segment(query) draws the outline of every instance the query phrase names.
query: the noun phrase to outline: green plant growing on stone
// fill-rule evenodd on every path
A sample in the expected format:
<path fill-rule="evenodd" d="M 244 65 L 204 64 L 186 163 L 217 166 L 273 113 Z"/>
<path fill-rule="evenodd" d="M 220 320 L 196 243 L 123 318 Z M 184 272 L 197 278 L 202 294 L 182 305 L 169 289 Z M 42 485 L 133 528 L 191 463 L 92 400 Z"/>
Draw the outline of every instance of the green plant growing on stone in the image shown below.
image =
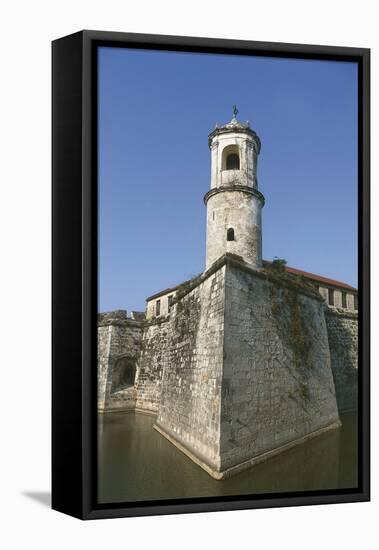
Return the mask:
<path fill-rule="evenodd" d="M 287 393 L 288 398 L 293 400 L 296 401 L 300 400 L 301 402 L 308 401 L 309 401 L 310 397 L 310 393 L 309 388 L 307 384 L 303 382 L 298 382 L 298 387 L 293 391 L 289 390 Z"/>
<path fill-rule="evenodd" d="M 198 318 L 200 307 L 198 300 L 192 295 L 185 298 L 181 299 L 177 302 L 176 311 L 176 315 L 174 319 L 175 329 L 180 336 L 181 339 L 188 335 L 191 331 L 191 322 Z"/>
<path fill-rule="evenodd" d="M 200 274 L 193 277 L 187 281 L 180 285 L 173 300 L 173 304 L 178 301 L 195 287 L 199 282 L 201 278 L 201 274 Z"/>
<path fill-rule="evenodd" d="M 322 299 L 316 287 L 302 275 L 289 272 L 286 267 L 287 265 L 287 260 L 275 257 L 272 262 L 264 262 L 264 267 L 263 272 L 265 272 L 270 280 L 282 286 L 285 285 L 290 288 L 296 289 L 314 297 L 321 301 Z"/>
<path fill-rule="evenodd" d="M 310 399 L 310 395 L 309 388 L 305 383 L 301 382 L 299 384 L 298 392 L 300 397 L 304 400 L 308 400 Z"/>
<path fill-rule="evenodd" d="M 272 302 L 271 307 L 271 312 L 274 317 L 278 315 L 280 311 L 281 307 L 279 302 Z"/>
<path fill-rule="evenodd" d="M 290 311 L 289 326 L 289 338 L 292 347 L 295 353 L 295 356 L 298 366 L 307 366 L 309 351 L 311 344 L 311 340 L 309 336 L 309 332 L 308 325 L 304 321 L 298 296 L 294 291 L 289 291 L 287 297 Z"/>
<path fill-rule="evenodd" d="M 271 263 L 269 269 L 270 269 L 277 273 L 284 273 L 286 270 L 287 261 L 284 259 L 280 259 L 282 258 L 275 257 L 273 261 Z"/>

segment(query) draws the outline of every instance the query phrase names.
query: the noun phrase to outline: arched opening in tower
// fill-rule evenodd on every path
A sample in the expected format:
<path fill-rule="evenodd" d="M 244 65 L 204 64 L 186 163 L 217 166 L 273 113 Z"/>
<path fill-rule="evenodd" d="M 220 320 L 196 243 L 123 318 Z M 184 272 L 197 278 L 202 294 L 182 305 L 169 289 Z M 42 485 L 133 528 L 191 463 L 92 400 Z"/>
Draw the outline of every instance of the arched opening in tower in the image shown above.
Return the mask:
<path fill-rule="evenodd" d="M 235 153 L 232 153 L 227 156 L 226 161 L 226 170 L 239 170 L 240 168 L 240 162 L 239 155 Z"/>
<path fill-rule="evenodd" d="M 233 241 L 235 240 L 234 229 L 232 228 L 228 228 L 227 231 L 227 241 Z"/>
<path fill-rule="evenodd" d="M 240 153 L 238 145 L 234 144 L 225 147 L 222 152 L 222 170 L 240 170 Z"/>

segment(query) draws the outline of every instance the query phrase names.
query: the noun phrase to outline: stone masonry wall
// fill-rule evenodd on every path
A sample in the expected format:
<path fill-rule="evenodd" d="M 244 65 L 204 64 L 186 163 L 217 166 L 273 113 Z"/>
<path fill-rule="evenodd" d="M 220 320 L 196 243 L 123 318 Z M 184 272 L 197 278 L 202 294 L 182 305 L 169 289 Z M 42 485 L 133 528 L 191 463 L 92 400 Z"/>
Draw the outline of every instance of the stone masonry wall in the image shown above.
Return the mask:
<path fill-rule="evenodd" d="M 97 382 L 98 404 L 98 410 L 104 410 L 108 375 L 109 353 L 111 334 L 112 329 L 111 325 L 98 326 L 97 336 L 98 334 L 97 351 L 98 358 L 97 373 Z"/>
<path fill-rule="evenodd" d="M 337 401 L 340 412 L 357 409 L 358 395 L 358 317 L 357 313 L 349 312 L 327 308 L 326 313 L 326 320 L 327 326 L 332 368 L 336 390 Z"/>
<path fill-rule="evenodd" d="M 119 315 L 112 317 L 109 313 L 108 316 L 101 316 L 98 327 L 98 410 L 132 409 L 135 407 L 136 397 L 136 391 L 134 385 L 120 390 L 114 387 L 114 376 L 117 363 L 121 358 L 125 358 L 135 365 L 138 372 L 138 361 L 141 348 L 142 332 L 141 323 L 126 318 Z"/>
<path fill-rule="evenodd" d="M 224 282 L 225 266 L 209 276 L 172 306 L 171 318 L 168 327 L 168 339 L 170 344 L 165 355 L 160 404 L 156 424 L 157 428 L 167 436 L 183 447 L 203 463 L 217 469 L 219 465 L 219 448 L 220 440 L 219 427 L 222 372 L 224 305 Z"/>
<path fill-rule="evenodd" d="M 258 273 L 229 264 L 226 271 L 224 364 L 222 390 L 221 427 L 221 471 L 292 442 L 328 426 L 339 423 L 339 419 L 332 373 L 323 303 L 321 299 L 273 282 Z"/>
<path fill-rule="evenodd" d="M 137 375 L 137 381 L 136 385 L 137 395 L 136 408 L 138 409 L 157 413 L 160 399 L 163 365 L 165 364 L 168 351 L 168 324 L 167 319 L 160 319 L 146 326 L 143 331 L 141 346 L 141 351 Z"/>
<path fill-rule="evenodd" d="M 145 322 L 131 320 L 121 311 L 100 315 L 98 325 L 98 410 L 140 410 L 156 414 L 156 428 L 216 478 L 222 477 L 243 468 L 268 453 L 305 439 L 323 430 L 339 425 L 337 402 L 340 411 L 351 410 L 357 405 L 357 352 L 358 322 L 356 313 L 328 308 L 315 290 L 302 282 L 290 283 L 287 276 L 254 270 L 236 256 L 228 255 L 219 259 L 209 270 L 178 292 L 167 316 Z M 120 365 L 123 360 L 135 366 L 135 382 L 123 388 L 119 386 Z"/>

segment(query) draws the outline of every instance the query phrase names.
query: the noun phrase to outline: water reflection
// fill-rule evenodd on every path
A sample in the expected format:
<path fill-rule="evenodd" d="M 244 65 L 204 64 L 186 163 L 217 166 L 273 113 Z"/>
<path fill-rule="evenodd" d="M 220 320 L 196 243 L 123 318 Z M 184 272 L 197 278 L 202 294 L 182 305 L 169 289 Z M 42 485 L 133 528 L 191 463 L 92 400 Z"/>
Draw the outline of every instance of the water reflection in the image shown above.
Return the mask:
<path fill-rule="evenodd" d="M 250 494 L 357 487 L 357 413 L 346 413 L 341 416 L 342 428 L 332 431 L 277 456 L 229 479 L 221 481 L 214 480 L 157 432 L 153 428 L 154 418 L 148 415 L 128 413 L 107 413 L 98 417 L 99 503 L 125 502 L 129 501 Z"/>

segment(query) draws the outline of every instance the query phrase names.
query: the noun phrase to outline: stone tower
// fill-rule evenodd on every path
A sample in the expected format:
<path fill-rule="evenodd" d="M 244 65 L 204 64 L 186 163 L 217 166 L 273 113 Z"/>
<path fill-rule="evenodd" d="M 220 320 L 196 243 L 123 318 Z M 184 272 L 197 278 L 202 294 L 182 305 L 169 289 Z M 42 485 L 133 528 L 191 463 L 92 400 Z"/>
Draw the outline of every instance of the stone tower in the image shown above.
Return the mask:
<path fill-rule="evenodd" d="M 264 205 L 264 196 L 258 191 L 257 174 L 257 160 L 261 145 L 259 137 L 250 127 L 249 123 L 242 123 L 237 120 L 236 116 L 238 112 L 234 105 L 232 120 L 222 127 L 217 126 L 209 135 L 209 147 L 211 151 L 211 188 L 206 194 L 204 199 L 207 209 L 206 270 L 218 259 L 226 253 L 232 253 L 238 255 L 255 269 L 262 267 L 261 209 Z"/>

